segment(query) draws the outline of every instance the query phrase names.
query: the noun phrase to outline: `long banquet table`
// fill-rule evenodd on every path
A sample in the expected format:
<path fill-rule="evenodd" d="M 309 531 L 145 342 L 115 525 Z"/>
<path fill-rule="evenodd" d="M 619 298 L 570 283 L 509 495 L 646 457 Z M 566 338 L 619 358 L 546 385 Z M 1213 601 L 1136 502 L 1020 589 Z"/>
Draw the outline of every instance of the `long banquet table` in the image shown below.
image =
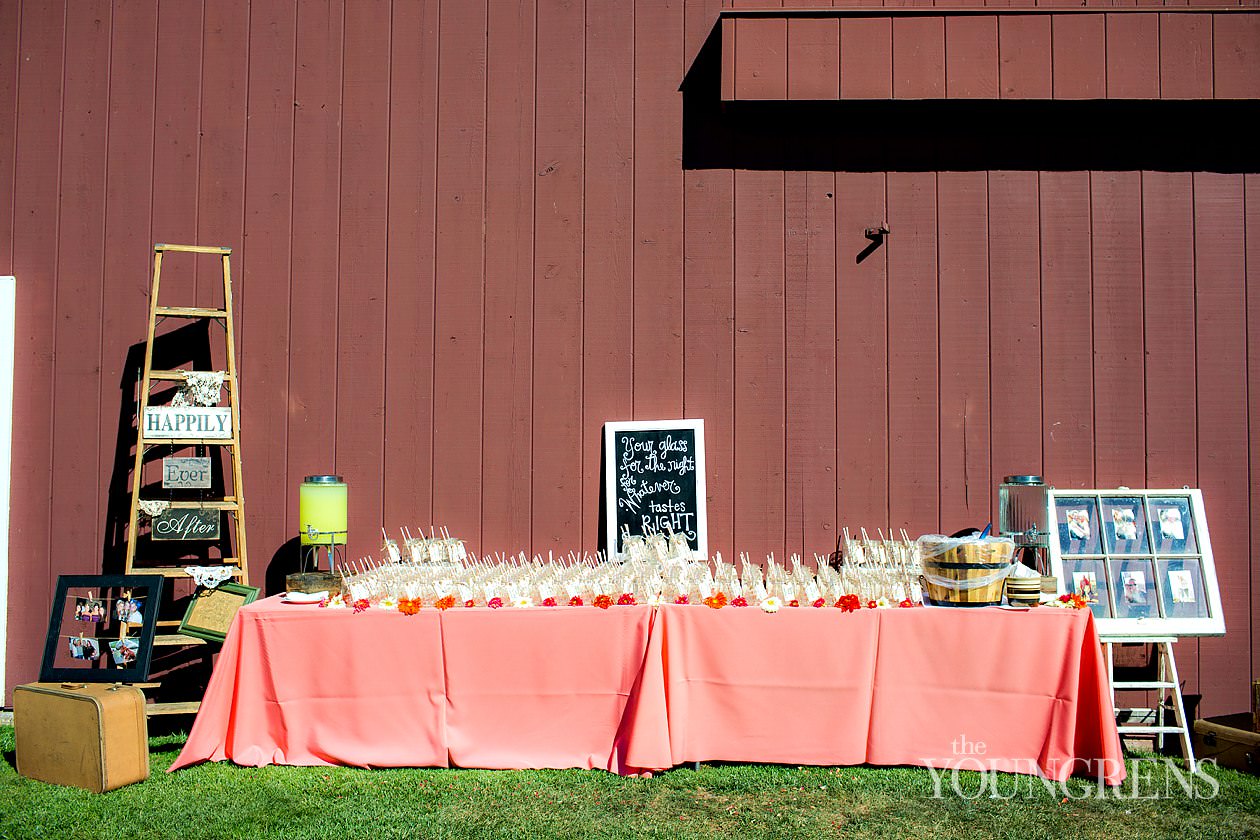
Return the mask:
<path fill-rule="evenodd" d="M 272 597 L 240 609 L 224 644 L 194 726 L 173 770 L 208 760 L 249 765 L 452 766 L 494 768 L 597 768 L 627 774 L 707 760 L 828 765 L 869 763 L 1037 773 L 1058 780 L 1080 771 L 1118 785 L 1126 776 L 1098 639 L 1089 611 L 918 608 L 844 611 L 833 608 L 785 608 L 772 615 L 753 607 L 641 606 L 423 610 L 411 616 L 377 607 L 360 613 L 289 604 Z"/>

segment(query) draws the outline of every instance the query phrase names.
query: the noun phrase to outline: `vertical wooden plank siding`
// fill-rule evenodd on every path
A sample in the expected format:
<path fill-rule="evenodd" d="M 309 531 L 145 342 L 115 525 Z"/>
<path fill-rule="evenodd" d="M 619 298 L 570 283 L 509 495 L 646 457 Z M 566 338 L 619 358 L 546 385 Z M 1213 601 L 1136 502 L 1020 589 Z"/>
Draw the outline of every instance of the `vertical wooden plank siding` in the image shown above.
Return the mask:
<path fill-rule="evenodd" d="M 1247 387 L 1245 226 L 1242 175 L 1195 173 L 1194 182 L 1196 377 L 1198 385 L 1198 475 L 1207 507 L 1226 626 L 1238 635 L 1200 641 L 1200 687 L 1210 700 L 1209 715 L 1247 706 L 1251 657 L 1246 635 L 1241 631 L 1251 623 L 1253 600 L 1250 596 L 1250 529 L 1248 491 L 1247 401 L 1241 397 Z"/>
<path fill-rule="evenodd" d="M 337 312 L 337 396 L 336 455 L 337 471 L 350 484 L 349 515 L 359 526 L 348 535 L 350 557 L 378 550 L 383 492 L 385 397 L 385 324 L 386 278 L 388 165 L 391 147 L 389 128 L 391 29 L 390 4 L 385 0 L 358 0 L 345 5 L 343 39 L 342 116 L 339 276 L 344 293 L 339 293 Z M 453 408 L 457 411 L 464 406 L 456 401 Z"/>
<path fill-rule="evenodd" d="M 1159 14 L 1111 14 L 1106 16 L 1106 94 L 1109 99 L 1158 99 L 1160 95 L 1159 28 Z"/>
<path fill-rule="evenodd" d="M 836 276 L 834 173 L 790 172 L 785 174 L 786 380 L 786 487 L 787 543 L 783 551 L 809 557 L 813 553 L 827 554 L 834 544 L 836 500 L 835 342 Z"/>
<path fill-rule="evenodd" d="M 841 98 L 846 99 L 887 99 L 893 95 L 892 39 L 892 23 L 886 18 L 845 17 L 841 21 L 840 80 Z"/>
<path fill-rule="evenodd" d="M 1197 345 L 1195 319 L 1189 316 L 1195 309 L 1195 265 L 1193 185 L 1190 173 L 1142 172 L 1142 243 L 1144 332 L 1148 338 L 1145 349 L 1146 416 L 1145 421 L 1145 468 L 1148 485 L 1154 488 L 1199 486 L 1197 467 L 1196 368 L 1195 354 L 1189 350 Z M 1184 638 L 1175 647 L 1179 675 L 1186 680 L 1186 691 L 1199 692 L 1198 640 Z M 1166 340 L 1167 336 L 1179 336 L 1179 340 Z"/>
<path fill-rule="evenodd" d="M 889 430 L 888 417 L 888 306 L 888 254 L 891 246 L 887 238 L 877 244 L 866 238 L 863 230 L 881 225 L 888 217 L 885 174 L 881 173 L 836 173 L 837 298 L 836 302 L 837 416 L 837 512 L 839 528 L 882 527 L 889 523 L 890 479 L 888 469 Z"/>
<path fill-rule="evenodd" d="M 1209 99 L 1213 98 L 1212 33 L 1212 16 L 1208 14 L 1166 13 L 1160 15 L 1160 96 L 1164 99 Z"/>
<path fill-rule="evenodd" d="M 21 11 L 15 149 L 18 163 L 13 188 L 13 236 L 12 269 L 21 284 L 17 298 L 11 474 L 15 483 L 11 498 L 10 556 L 21 560 L 10 565 L 8 650 L 41 652 L 54 578 L 62 561 L 51 556 L 50 521 L 52 490 L 52 418 L 55 409 L 54 372 L 55 326 L 57 320 L 56 271 L 62 88 L 66 5 L 62 1 L 24 5 Z M 18 656 L 6 660 L 18 674 L 30 677 L 33 663 Z M 15 410 L 22 404 L 44 407 L 39 411 Z M 31 656 L 37 669 L 39 653 Z"/>
<path fill-rule="evenodd" d="M 986 172 L 951 172 L 938 175 L 939 205 L 939 274 L 940 464 L 940 526 L 943 533 L 952 533 L 964 527 L 982 528 L 990 519 L 990 496 L 994 485 L 990 477 L 990 338 L 991 332 L 988 240 L 989 204 Z"/>
<path fill-rule="evenodd" d="M 741 100 L 777 100 L 786 98 L 788 90 L 788 24 L 785 18 L 737 18 L 735 22 L 736 43 L 735 60 L 735 98 Z"/>
<path fill-rule="evenodd" d="M 916 533 L 937 532 L 940 526 L 940 441 L 939 424 L 938 217 L 936 173 L 888 173 L 888 213 L 890 226 L 888 265 L 888 363 L 889 511 L 890 527 Z"/>
<path fill-rule="evenodd" d="M 734 273 L 735 301 L 735 399 L 734 546 L 760 561 L 771 551 L 782 552 L 784 544 L 785 448 L 785 385 L 784 236 L 784 176 L 782 172 L 737 170 L 735 174 L 735 250 Z"/>
<path fill-rule="evenodd" d="M 486 0 L 468 2 L 439 4 L 439 51 L 437 136 L 436 295 L 434 311 L 434 345 L 433 516 L 436 523 L 480 545 L 481 507 L 481 441 L 484 334 L 484 258 L 486 55 Z"/>
<path fill-rule="evenodd" d="M 788 21 L 788 51 L 787 98 L 797 100 L 834 100 L 839 98 L 839 40 L 840 22 L 838 18 L 793 18 Z"/>
<path fill-rule="evenodd" d="M 586 63 L 584 212 L 585 255 L 583 284 L 582 449 L 582 546 L 592 550 L 601 543 L 597 506 L 603 479 L 601 464 L 603 422 L 630 420 L 634 415 L 634 242 L 634 148 L 633 115 L 617 104 L 635 98 L 634 43 L 621 34 L 634 29 L 635 4 L 592 4 L 587 7 L 586 54 L 600 59 Z"/>
<path fill-rule="evenodd" d="M 1249 465 L 1260 464 L 1260 175 L 1250 173 L 1244 176 L 1245 226 L 1245 251 L 1247 316 L 1248 380 Z M 1260 565 L 1255 559 L 1260 553 L 1260 527 L 1250 527 L 1250 603 L 1254 604 L 1260 592 Z M 1248 521 L 1254 523 L 1260 511 L 1260 469 L 1249 469 L 1250 483 L 1248 497 L 1250 511 Z M 1255 615 L 1249 615 L 1251 651 L 1251 675 L 1253 680 L 1260 671 L 1260 633 L 1257 629 Z"/>
<path fill-rule="evenodd" d="M 951 99 L 990 99 L 998 97 L 998 16 L 969 16 L 952 16 L 945 19 L 946 96 Z"/>
<path fill-rule="evenodd" d="M 289 303 L 288 403 L 286 431 L 288 446 L 284 492 L 286 503 L 286 537 L 296 536 L 307 523 L 299 521 L 297 488 L 306 475 L 337 474 L 338 383 L 340 239 L 342 164 L 342 87 L 344 10 L 341 0 L 314 0 L 297 6 L 295 100 L 293 111 L 294 148 L 303 150 L 293 156 L 293 225 L 291 254 L 293 283 Z M 383 465 L 384 475 L 390 475 L 390 460 Z M 356 484 L 349 492 L 357 497 L 361 488 Z M 252 471 L 243 465 L 246 477 Z"/>
<path fill-rule="evenodd" d="M 1106 32 L 1104 14 L 1067 14 L 1055 16 L 1052 20 L 1052 48 L 1053 98 L 1058 99 L 1100 99 L 1106 96 Z"/>
<path fill-rule="evenodd" d="M 52 418 L 52 474 L 78 472 L 82 464 L 97 464 L 99 440 L 82 432 L 101 425 L 99 382 L 102 301 L 99 279 L 103 265 L 107 118 L 111 22 L 110 4 L 97 1 L 66 17 L 66 61 L 62 99 L 61 165 L 60 182 L 69 188 L 62 191 L 57 222 L 56 287 L 58 317 L 55 332 L 54 412 Z M 97 544 L 100 522 L 97 488 L 90 482 L 53 482 L 51 503 L 58 520 L 50 530 L 50 552 L 62 560 L 67 573 L 92 574 L 100 567 L 99 559 L 82 547 Z"/>
<path fill-rule="evenodd" d="M 1041 272 L 1041 304 L 1043 331 L 1043 447 L 1046 482 L 1059 487 L 1094 487 L 1093 366 L 1089 172 L 1042 172 L 1040 176 Z"/>
<path fill-rule="evenodd" d="M 113 12 L 109 79 L 106 189 L 104 211 L 104 265 L 100 281 L 102 298 L 99 390 L 101 409 L 99 474 L 105 487 L 102 551 L 102 568 L 114 570 L 123 569 L 129 512 L 128 483 L 136 439 L 134 418 L 139 356 L 127 367 L 130 347 L 142 348 L 147 328 L 147 306 L 152 270 L 151 210 L 154 91 L 155 87 L 157 14 L 156 5 L 144 2 L 116 3 Z M 237 193 L 236 202 L 243 205 L 243 195 Z"/>
<path fill-rule="evenodd" d="M 698 417 L 706 420 L 710 546 L 728 558 L 832 551 L 839 527 L 950 531 L 992 519 L 1003 475 L 1041 472 L 1056 486 L 1202 486 L 1212 524 L 1230 635 L 1177 645 L 1181 674 L 1206 715 L 1238 709 L 1260 657 L 1252 606 L 1260 586 L 1260 528 L 1250 525 L 1260 493 L 1259 351 L 1260 175 L 1210 144 L 1159 151 L 1159 172 L 1125 168 L 1125 138 L 1091 134 L 1069 151 L 1031 141 L 1002 148 L 1004 171 L 954 137 L 940 147 L 881 121 L 847 122 L 853 114 L 976 113 L 982 99 L 1113 100 L 1149 120 L 1194 105 L 1215 119 L 1260 98 L 1260 25 L 1255 14 L 1199 9 L 996 9 L 974 13 L 809 14 L 861 0 L 783 2 L 800 13 L 718 19 L 720 8 L 766 8 L 759 0 L 572 4 L 566 0 L 189 0 L 11 0 L 0 7 L 0 272 L 19 277 L 8 685 L 34 679 L 48 595 L 57 573 L 117 570 L 124 550 L 135 384 L 155 240 L 232 246 L 254 579 L 297 529 L 295 485 L 308 473 L 341 472 L 351 481 L 351 557 L 377 553 L 378 528 L 446 526 L 475 552 L 592 549 L 600 542 L 601 425 L 608 420 Z M 218 265 L 185 254 L 164 265 L 164 303 L 217 304 Z M 1050 115 L 1083 113 L 1096 106 L 1061 102 Z M 863 232 L 887 222 L 892 233 L 872 240 Z"/>
<path fill-rule="evenodd" d="M 532 498 L 532 545 L 534 552 L 571 551 L 582 533 L 583 513 L 594 508 L 588 501 L 574 499 L 574 491 L 582 486 L 582 429 L 583 323 L 582 279 L 584 266 L 583 215 L 585 28 L 584 14 L 559 0 L 539 0 L 535 150 L 534 329 L 533 370 L 534 393 Z"/>
<path fill-rule="evenodd" d="M 1260 99 L 1260 16 L 1213 14 L 1213 34 L 1215 99 Z"/>
<path fill-rule="evenodd" d="M 678 85 L 684 73 L 682 6 L 661 0 L 634 3 L 635 60 L 634 169 L 633 334 L 634 380 L 633 408 L 636 420 L 680 417 L 683 403 L 683 284 L 680 266 L 682 255 L 682 173 L 679 164 L 682 136 L 682 98 Z"/>
<path fill-rule="evenodd" d="M 1095 479 L 1099 486 L 1146 487 L 1144 455 L 1145 382 L 1141 375 L 1145 346 L 1141 301 L 1143 291 L 1141 174 L 1134 172 L 1096 172 L 1091 175 L 1092 254 L 1094 347 Z"/>
<path fill-rule="evenodd" d="M 13 222 L 13 202 L 16 161 L 16 136 L 19 51 L 20 3 L 9 2 L 0 6 L 0 151 L 0 159 L 3 163 L 0 167 L 0 273 L 12 274 Z"/>
<path fill-rule="evenodd" d="M 997 511 L 997 485 L 1006 475 L 1043 474 L 1042 393 L 1042 311 L 1039 303 L 1042 292 L 1040 257 L 1040 188 L 1038 172 L 994 171 L 988 174 L 990 347 L 990 385 L 992 396 L 991 445 L 991 510 Z"/>
<path fill-rule="evenodd" d="M 198 183 L 200 142 L 199 121 L 201 85 L 203 3 L 198 0 L 178 6 L 159 3 L 158 14 L 156 90 L 155 94 L 153 180 L 163 180 L 168 186 L 153 192 L 152 220 L 154 241 L 164 243 L 195 244 L 197 232 Z M 196 279 L 198 272 L 208 272 L 213 279 L 219 268 L 212 257 L 171 253 L 164 259 L 161 283 L 161 302 L 165 305 L 192 305 L 196 300 Z"/>
<path fill-rule="evenodd" d="M 1006 99 L 1049 99 L 1052 95 L 1051 23 L 1049 16 L 1029 14 L 1025 15 L 1002 15 L 998 20 L 999 43 L 999 69 L 1000 97 Z"/>
<path fill-rule="evenodd" d="M 707 505 L 710 552 L 720 551 L 725 558 L 734 557 L 734 390 L 734 283 L 734 173 L 728 169 L 685 169 L 683 236 L 684 326 L 683 415 L 705 419 Z M 720 0 L 687 3 L 684 48 L 685 65 L 692 70 L 710 31 Z M 715 148 L 724 148 L 729 141 L 722 134 L 718 109 L 711 103 L 702 116 L 691 114 L 689 130 Z"/>
<path fill-rule="evenodd" d="M 250 580 L 263 580 L 270 552 L 296 533 L 296 522 L 291 529 L 278 502 L 274 508 L 267 501 L 283 499 L 296 489 L 284 486 L 287 457 L 288 368 L 291 273 L 289 248 L 270 247 L 270 243 L 292 241 L 292 176 L 294 115 L 296 10 L 285 0 L 270 0 L 251 4 L 249 46 L 248 126 L 246 135 L 245 246 L 250 252 L 242 270 L 234 270 L 234 299 L 240 303 L 241 316 L 236 322 L 241 349 L 239 370 L 243 380 L 241 410 L 243 474 L 247 499 L 246 522 L 249 545 L 256 547 L 251 554 Z"/>
<path fill-rule="evenodd" d="M 437 3 L 394 4 L 392 26 L 391 102 L 386 315 L 384 525 L 395 538 L 403 526 L 414 532 L 433 523 L 433 422 L 436 255 L 436 205 L 438 97 L 438 7 Z"/>
<path fill-rule="evenodd" d="M 533 283 L 534 131 L 535 4 L 493 0 L 488 11 L 486 134 L 486 228 L 496 233 L 486 237 L 485 308 L 482 487 L 482 543 L 507 553 L 530 544 L 532 500 L 520 490 L 531 481 L 532 403 Z"/>
<path fill-rule="evenodd" d="M 897 99 L 938 99 L 945 97 L 945 32 L 944 17 L 894 17 L 892 27 L 893 59 L 893 96 Z"/>

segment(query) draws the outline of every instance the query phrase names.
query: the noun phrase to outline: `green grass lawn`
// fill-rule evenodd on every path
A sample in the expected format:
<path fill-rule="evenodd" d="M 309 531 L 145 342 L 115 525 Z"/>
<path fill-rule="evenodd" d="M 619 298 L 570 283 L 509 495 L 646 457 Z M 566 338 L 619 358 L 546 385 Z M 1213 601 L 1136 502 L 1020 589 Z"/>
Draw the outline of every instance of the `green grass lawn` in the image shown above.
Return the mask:
<path fill-rule="evenodd" d="M 210 763 L 167 775 L 184 739 L 183 734 L 155 736 L 150 741 L 152 778 L 103 795 L 23 779 L 15 772 L 13 727 L 0 728 L 0 838 L 145 838 L 366 837 L 507 838 L 530 837 L 794 837 L 980 838 L 1105 837 L 1117 840 L 1146 837 L 1260 837 L 1260 779 L 1209 766 L 1205 771 L 1220 788 L 1211 799 L 1212 783 L 1197 779 L 1189 796 L 1168 771 L 1149 763 L 1140 768 L 1140 782 L 1100 796 L 1086 779 L 1049 791 L 1038 779 L 1006 774 L 959 773 L 959 794 L 949 773 L 940 778 L 941 797 L 936 799 L 930 771 L 917 768 L 827 768 L 750 765 L 705 765 L 699 770 L 677 769 L 649 779 L 621 778 L 599 771 L 519 771 L 265 767 L 257 769 Z"/>

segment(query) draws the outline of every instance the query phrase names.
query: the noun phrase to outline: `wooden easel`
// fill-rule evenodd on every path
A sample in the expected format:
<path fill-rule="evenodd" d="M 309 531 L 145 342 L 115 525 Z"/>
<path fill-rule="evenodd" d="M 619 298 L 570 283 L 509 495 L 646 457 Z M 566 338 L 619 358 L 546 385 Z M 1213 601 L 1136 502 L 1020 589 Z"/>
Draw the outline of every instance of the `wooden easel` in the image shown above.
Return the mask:
<path fill-rule="evenodd" d="M 1121 712 L 1134 712 L 1153 715 L 1153 724 L 1122 724 L 1117 719 L 1117 728 L 1121 736 L 1153 737 L 1161 751 L 1166 735 L 1179 735 L 1189 771 L 1193 773 L 1196 769 L 1189 726 L 1185 714 L 1181 689 L 1172 648 L 1177 638 L 1166 636 L 1128 636 L 1123 637 L 1104 637 L 1102 641 L 1106 647 L 1108 671 L 1111 682 L 1114 706 L 1116 702 L 1116 692 L 1120 690 L 1153 690 L 1157 692 L 1156 708 L 1114 708 L 1118 718 Z M 1116 682 L 1115 675 L 1113 644 L 1149 643 L 1155 647 L 1158 664 L 1157 680 L 1152 681 L 1134 681 Z M 1176 726 L 1163 726 L 1160 715 L 1167 699 L 1172 699 Z"/>

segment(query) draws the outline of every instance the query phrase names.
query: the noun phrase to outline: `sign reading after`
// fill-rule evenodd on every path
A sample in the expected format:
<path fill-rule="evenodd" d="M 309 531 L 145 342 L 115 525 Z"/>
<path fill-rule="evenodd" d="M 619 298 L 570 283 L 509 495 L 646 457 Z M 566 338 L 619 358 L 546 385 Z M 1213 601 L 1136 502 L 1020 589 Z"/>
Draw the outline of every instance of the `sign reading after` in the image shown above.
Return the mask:
<path fill-rule="evenodd" d="M 622 553 L 625 534 L 644 535 L 653 532 L 683 534 L 691 548 L 707 556 L 707 526 L 703 420 L 666 420 L 605 423 L 605 454 L 606 546 L 609 554 Z"/>
<path fill-rule="evenodd" d="M 216 509 L 199 509 L 177 508 L 163 512 L 152 519 L 151 534 L 153 540 L 218 540 L 220 535 L 220 512 Z"/>
<path fill-rule="evenodd" d="M 190 407 L 156 406 L 145 407 L 143 419 L 143 436 L 149 439 L 232 439 L 232 419 L 230 407 Z"/>

